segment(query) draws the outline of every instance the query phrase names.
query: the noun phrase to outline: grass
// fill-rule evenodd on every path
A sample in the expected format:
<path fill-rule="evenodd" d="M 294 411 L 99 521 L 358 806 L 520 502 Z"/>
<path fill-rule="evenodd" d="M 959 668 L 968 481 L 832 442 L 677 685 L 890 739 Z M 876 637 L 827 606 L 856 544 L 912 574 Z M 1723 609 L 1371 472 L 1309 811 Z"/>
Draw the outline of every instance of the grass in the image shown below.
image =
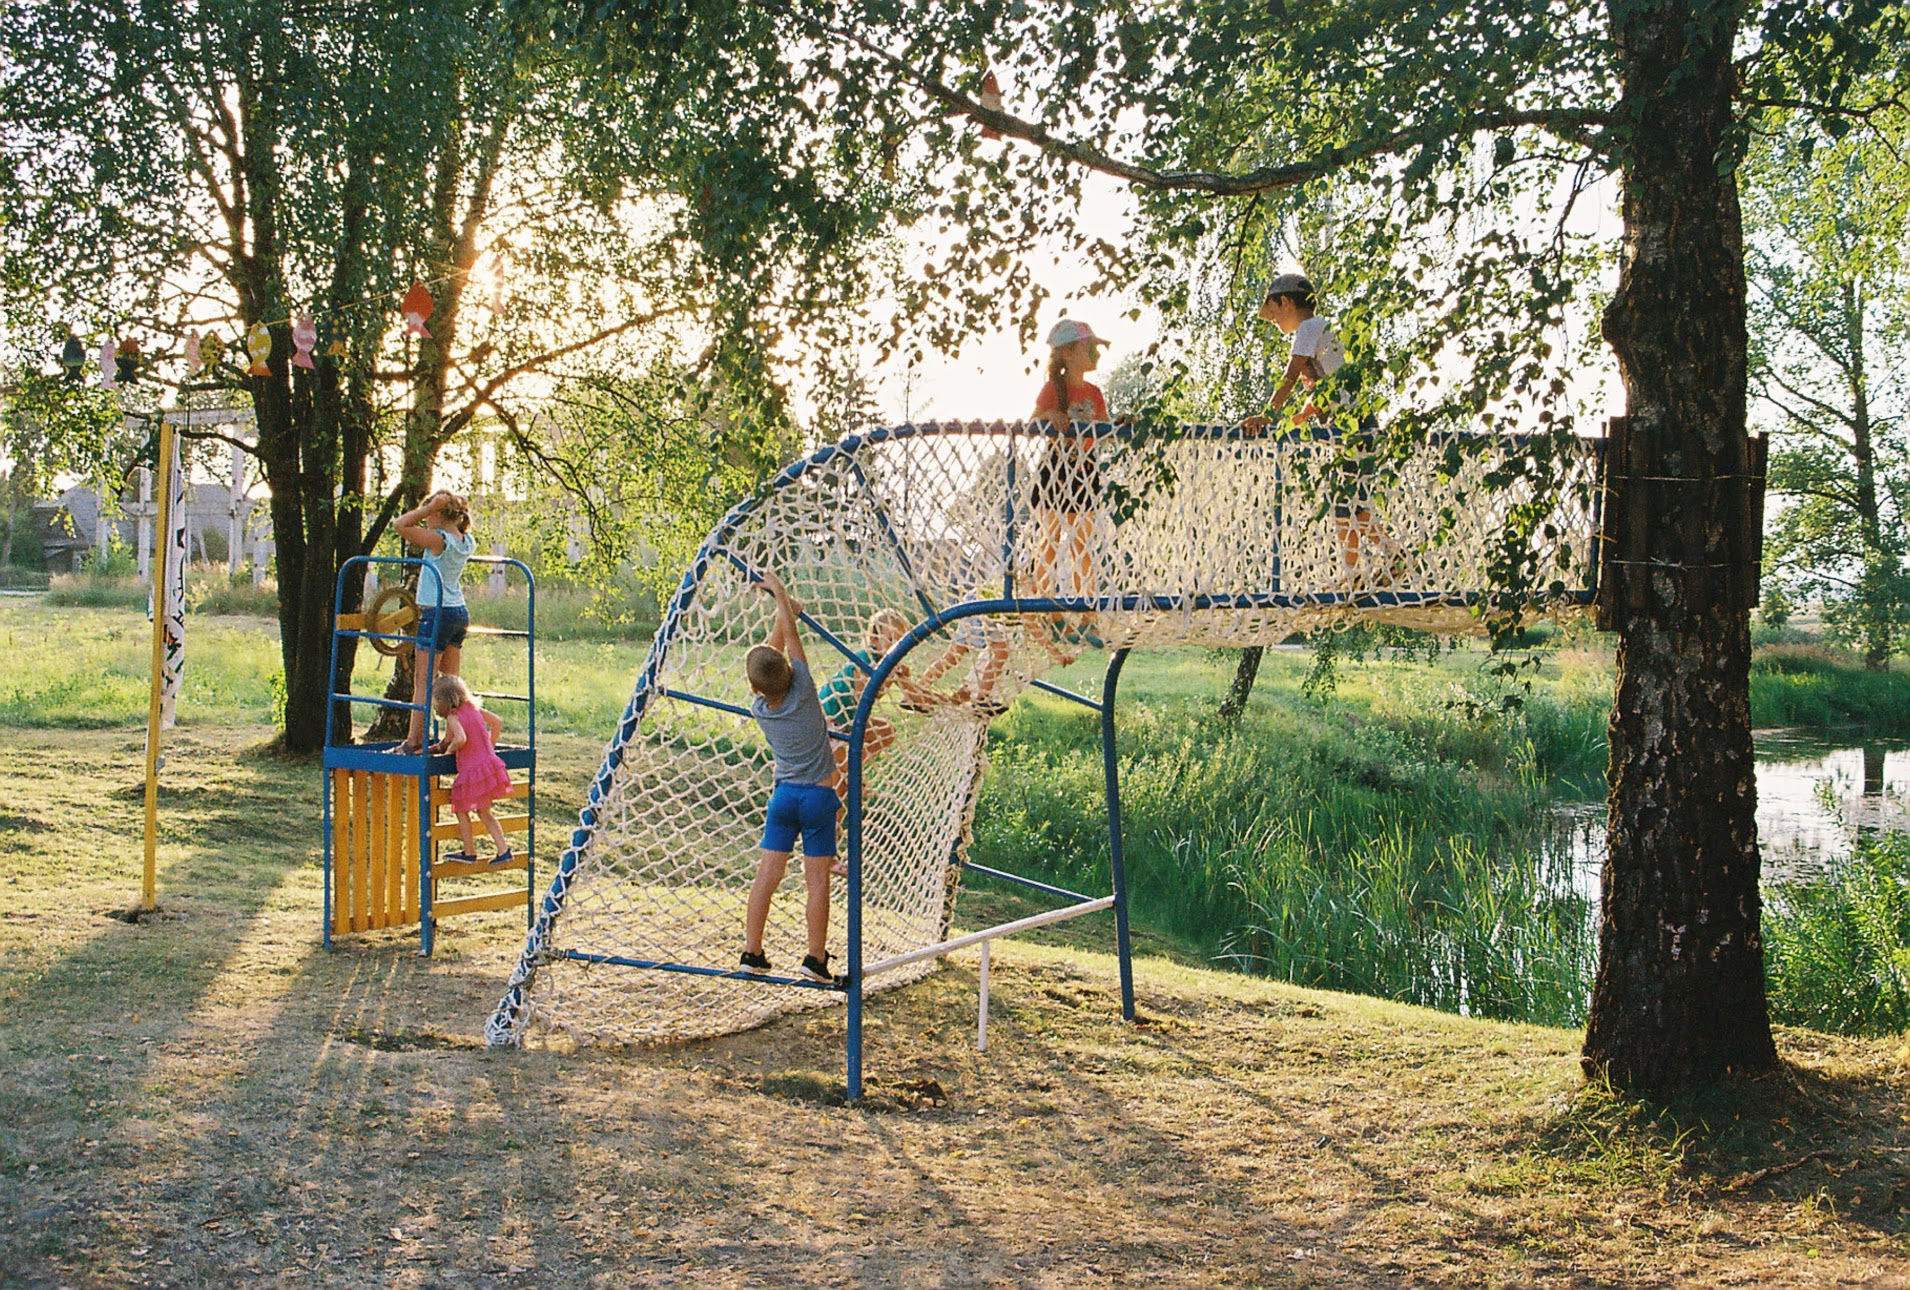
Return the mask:
<path fill-rule="evenodd" d="M 1302 698 L 1293 682 L 1304 662 L 1289 654 L 1271 657 L 1268 684 L 1237 730 L 1201 729 L 1225 680 L 1224 662 L 1192 650 L 1137 686 L 1120 722 L 1123 827 L 1135 917 L 1219 960 L 1298 983 L 1359 991 L 1480 1015 L 1571 1023 L 1581 1018 L 1594 947 L 1586 903 L 1557 893 L 1571 886 L 1544 845 L 1552 781 L 1578 773 L 1602 711 L 1549 693 L 1527 713 L 1480 724 L 1438 706 L 1447 689 L 1463 692 L 1470 673 L 1455 659 L 1421 693 L 1392 697 L 1388 662 L 1355 666 L 1341 698 L 1324 705 Z M 1026 699 L 995 727 L 975 839 L 980 860 L 1090 890 L 1109 883 L 1097 717 L 1045 696 Z"/>
<path fill-rule="evenodd" d="M 1790 1023 L 1844 1034 L 1887 1035 L 1910 1032 L 1910 840 L 1897 833 L 1862 837 L 1850 858 L 1835 863 L 1820 882 L 1783 884 L 1769 892 L 1765 924 L 1772 1015 Z"/>
<path fill-rule="evenodd" d="M 599 594 L 572 588 L 541 587 L 536 601 L 539 641 L 619 642 L 649 639 L 659 622 L 653 596 L 630 583 Z M 255 588 L 249 577 L 231 578 L 220 567 L 194 566 L 187 571 L 188 612 L 203 615 L 249 615 L 275 618 L 278 610 L 276 584 L 270 580 Z M 42 577 L 38 585 L 46 590 L 45 604 L 58 608 L 117 609 L 145 612 L 150 595 L 145 582 L 136 576 L 87 573 Z M 529 618 L 528 600 L 518 586 L 493 595 L 481 579 L 465 588 L 475 619 L 491 626 L 524 631 Z"/>
<path fill-rule="evenodd" d="M 0 1283 L 25 1286 L 138 1284 L 535 1285 L 1466 1286 L 1887 1285 L 1910 1258 L 1910 1129 L 1894 1044 L 1783 1032 L 1786 1072 L 1665 1111 L 1639 1107 L 1581 1083 L 1572 1031 L 1479 1021 L 1143 957 L 1137 965 L 1138 1023 L 1119 1022 L 1113 960 L 1074 944 L 1005 943 L 995 949 L 988 1052 L 974 1049 L 975 956 L 960 954 L 923 982 L 876 998 L 869 1011 L 869 1098 L 843 1105 L 841 1009 L 806 1014 L 716 1041 L 640 1048 L 486 1052 L 478 1036 L 523 943 L 521 917 L 502 911 L 445 924 L 436 959 L 418 960 L 413 935 L 378 933 L 319 949 L 318 776 L 310 765 L 260 756 L 261 726 L 198 721 L 178 733 L 161 801 L 160 915 L 135 925 L 111 917 L 136 891 L 140 844 L 138 731 L 0 729 L 0 839 Z M 546 741 L 547 824 L 573 816 L 600 740 L 558 735 Z"/>
<path fill-rule="evenodd" d="M 1767 647 L 1754 655 L 1751 679 L 1751 697 L 1754 720 L 1760 726 L 1811 726 L 1853 724 L 1897 730 L 1910 726 L 1910 681 L 1900 669 L 1880 673 L 1865 670 L 1853 655 L 1817 645 L 1786 644 Z"/>
<path fill-rule="evenodd" d="M 1216 729 L 1210 717 L 1232 658 L 1196 649 L 1136 655 L 1124 679 L 1120 726 L 1126 845 L 1134 912 L 1156 950 L 1193 962 L 1218 962 L 1297 983 L 1370 993 L 1473 1015 L 1572 1024 L 1581 1019 L 1594 950 L 1589 909 L 1560 868 L 1567 850 L 1550 837 L 1553 803 L 1599 791 L 1610 671 L 1598 654 L 1569 648 L 1548 653 L 1519 709 L 1491 716 L 1503 691 L 1471 649 L 1429 663 L 1378 658 L 1342 664 L 1339 690 L 1325 702 L 1304 696 L 1305 655 L 1271 651 L 1252 708 L 1236 730 Z M 978 860 L 1086 889 L 1108 884 L 1097 716 L 1049 695 L 1029 694 L 995 727 L 976 837 Z M 135 727 L 144 721 L 149 630 L 141 613 L 72 610 L 29 599 L 0 606 L 0 630 L 14 665 L 0 687 L 0 726 L 49 729 Z M 1863 947 L 1859 932 L 1880 926 L 1875 910 L 1832 910 L 1798 899 L 1773 902 L 1772 992 L 1781 1016 L 1835 1029 L 1893 1024 L 1863 1020 L 1851 1002 L 1872 998 L 1893 960 Z M 185 729 L 258 724 L 268 720 L 277 664 L 272 624 L 261 618 L 198 614 L 192 618 L 180 719 Z M 601 741 L 622 711 L 648 645 L 638 640 L 553 640 L 539 649 L 540 733 Z M 1876 679 L 1821 653 L 1788 648 L 1758 674 L 1824 677 L 1825 693 L 1854 693 L 1857 686 L 1905 686 L 1900 673 Z M 477 688 L 517 693 L 526 685 L 519 647 L 506 641 L 470 651 L 466 672 Z M 1079 691 L 1097 692 L 1099 656 L 1091 655 L 1057 679 Z M 364 655 L 358 689 L 376 694 L 387 661 Z M 1015 908 L 1013 897 L 976 880 L 969 899 Z M 494 702 L 510 731 L 522 720 L 516 704 Z"/>

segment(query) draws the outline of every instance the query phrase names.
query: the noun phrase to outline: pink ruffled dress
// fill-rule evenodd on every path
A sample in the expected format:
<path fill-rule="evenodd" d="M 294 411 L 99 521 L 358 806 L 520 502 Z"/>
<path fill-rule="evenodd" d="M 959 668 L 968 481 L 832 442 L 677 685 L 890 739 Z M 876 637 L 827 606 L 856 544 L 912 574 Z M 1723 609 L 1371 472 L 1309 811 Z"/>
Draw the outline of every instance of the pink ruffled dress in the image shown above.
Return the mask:
<path fill-rule="evenodd" d="M 466 703 L 451 714 L 450 719 L 458 722 L 466 738 L 456 753 L 457 775 L 450 790 L 452 808 L 462 813 L 473 813 L 510 794 L 512 785 L 508 770 L 493 749 L 489 727 L 480 711 L 474 704 Z"/>

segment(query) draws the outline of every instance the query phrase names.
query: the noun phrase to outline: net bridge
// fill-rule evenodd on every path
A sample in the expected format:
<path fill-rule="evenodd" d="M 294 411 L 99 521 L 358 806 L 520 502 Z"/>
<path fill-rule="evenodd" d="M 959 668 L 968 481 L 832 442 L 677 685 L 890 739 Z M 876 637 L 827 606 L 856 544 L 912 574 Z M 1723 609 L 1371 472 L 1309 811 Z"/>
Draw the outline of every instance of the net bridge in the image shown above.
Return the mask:
<path fill-rule="evenodd" d="M 846 1004 L 848 1095 L 862 1094 L 864 1005 L 872 992 L 921 978 L 950 950 L 1067 917 L 1111 912 L 1124 1016 L 1134 1010 L 1120 816 L 1116 700 L 1123 664 L 1134 647 L 1269 645 L 1332 623 L 1368 620 L 1444 633 L 1479 631 L 1488 608 L 1515 603 L 1531 614 L 1590 605 L 1596 586 L 1603 439 L 1443 434 L 1395 448 L 1361 435 L 1250 434 L 1235 426 L 1187 426 L 1170 435 L 1105 424 L 907 424 L 854 434 L 802 457 L 726 515 L 702 545 L 667 609 L 486 1035 L 494 1047 L 554 1032 L 579 1042 L 627 1043 L 714 1036 L 746 1029 L 796 1010 Z M 773 570 L 800 604 L 803 637 L 839 758 L 846 881 L 832 883 L 831 949 L 842 980 L 834 986 L 735 968 L 771 781 L 771 755 L 750 715 L 743 655 L 769 633 L 775 605 L 754 583 Z M 1088 894 L 980 865 L 968 857 L 991 720 L 1030 688 L 1097 712 L 1104 751 L 1109 890 Z M 963 876 L 970 872 L 1021 885 L 1057 907 L 1008 924 L 952 935 Z M 764 949 L 774 965 L 793 964 L 803 953 L 802 897 L 787 889 L 774 900 Z M 1094 650 L 1108 658 L 1098 695 L 1078 693 L 1045 679 Z"/>

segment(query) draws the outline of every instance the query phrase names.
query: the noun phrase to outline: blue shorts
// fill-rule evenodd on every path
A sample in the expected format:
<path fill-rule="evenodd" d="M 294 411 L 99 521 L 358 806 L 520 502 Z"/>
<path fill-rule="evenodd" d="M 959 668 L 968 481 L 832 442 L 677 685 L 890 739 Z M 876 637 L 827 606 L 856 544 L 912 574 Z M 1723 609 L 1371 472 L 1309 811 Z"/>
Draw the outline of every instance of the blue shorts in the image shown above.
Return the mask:
<path fill-rule="evenodd" d="M 804 856 L 810 858 L 836 856 L 836 818 L 839 802 L 835 791 L 827 786 L 779 782 L 774 787 L 768 806 L 765 827 L 760 845 L 763 850 L 786 853 L 792 851 L 796 837 L 801 834 Z"/>
<path fill-rule="evenodd" d="M 448 648 L 461 646 L 466 638 L 469 625 L 468 609 L 462 605 L 453 607 L 425 608 L 421 610 L 418 637 L 422 641 L 428 642 L 433 652 L 441 652 Z"/>

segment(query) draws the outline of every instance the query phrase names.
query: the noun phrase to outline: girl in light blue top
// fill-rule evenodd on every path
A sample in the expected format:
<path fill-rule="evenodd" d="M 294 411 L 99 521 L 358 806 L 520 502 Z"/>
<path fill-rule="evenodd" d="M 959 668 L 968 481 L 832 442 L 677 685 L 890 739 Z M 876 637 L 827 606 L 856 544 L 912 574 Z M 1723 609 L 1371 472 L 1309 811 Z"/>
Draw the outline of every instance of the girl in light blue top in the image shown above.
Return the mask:
<path fill-rule="evenodd" d="M 461 586 L 462 570 L 475 549 L 475 540 L 470 534 L 470 516 L 466 498 L 441 490 L 395 520 L 393 527 L 404 541 L 422 548 L 429 570 L 421 573 L 417 592 L 420 609 L 419 638 L 429 642 L 435 657 L 435 675 L 458 675 L 461 665 L 461 649 L 470 622 Z M 427 691 L 427 651 L 422 644 L 414 651 L 414 688 L 408 735 L 401 751 L 410 755 L 422 751 Z"/>

